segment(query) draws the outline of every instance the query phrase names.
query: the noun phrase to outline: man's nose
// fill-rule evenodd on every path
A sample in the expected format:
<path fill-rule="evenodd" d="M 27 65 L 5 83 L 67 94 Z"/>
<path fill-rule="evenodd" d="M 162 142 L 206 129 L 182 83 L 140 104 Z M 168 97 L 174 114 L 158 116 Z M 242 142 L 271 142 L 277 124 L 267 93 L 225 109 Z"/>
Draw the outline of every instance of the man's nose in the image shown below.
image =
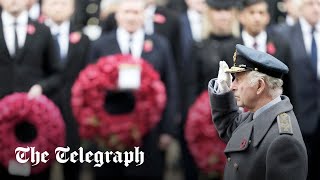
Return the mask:
<path fill-rule="evenodd" d="M 230 88 L 233 92 L 236 88 L 236 82 L 234 81 L 232 81 Z"/>

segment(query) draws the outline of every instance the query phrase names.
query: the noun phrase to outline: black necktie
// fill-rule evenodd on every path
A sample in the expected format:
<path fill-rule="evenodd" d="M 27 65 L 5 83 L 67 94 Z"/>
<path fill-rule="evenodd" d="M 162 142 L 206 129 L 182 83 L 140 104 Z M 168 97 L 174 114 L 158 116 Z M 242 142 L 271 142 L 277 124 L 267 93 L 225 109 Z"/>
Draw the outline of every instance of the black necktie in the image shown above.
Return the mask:
<path fill-rule="evenodd" d="M 14 55 L 15 57 L 17 55 L 19 50 L 19 46 L 17 32 L 17 22 L 15 21 L 13 25 L 14 31 L 14 46 L 15 50 Z"/>
<path fill-rule="evenodd" d="M 253 44 L 253 48 L 257 50 L 258 49 L 258 45 L 256 41 L 256 39 Z"/>
<path fill-rule="evenodd" d="M 59 59 L 58 59 L 60 63 L 62 61 L 61 52 L 61 50 L 59 42 L 59 38 L 60 34 L 58 33 L 57 33 L 53 35 L 53 39 L 56 52 L 56 54 Z"/>
<path fill-rule="evenodd" d="M 311 52 L 311 56 L 312 66 L 315 67 L 316 71 L 317 69 L 317 46 L 315 38 L 315 28 L 313 28 L 311 34 L 312 32 L 312 39 Z"/>
<path fill-rule="evenodd" d="M 128 53 L 132 55 L 132 38 L 130 35 L 128 43 Z"/>

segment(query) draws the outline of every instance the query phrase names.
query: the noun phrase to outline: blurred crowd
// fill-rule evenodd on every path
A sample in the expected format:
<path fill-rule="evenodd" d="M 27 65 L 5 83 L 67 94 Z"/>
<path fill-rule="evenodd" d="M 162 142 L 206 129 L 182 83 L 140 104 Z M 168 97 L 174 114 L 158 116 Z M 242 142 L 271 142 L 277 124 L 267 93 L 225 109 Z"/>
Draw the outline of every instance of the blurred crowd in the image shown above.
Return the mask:
<path fill-rule="evenodd" d="M 284 78 L 284 95 L 288 96 L 292 103 L 308 150 L 309 166 L 309 180 L 320 180 L 320 173 L 317 169 L 320 165 L 320 0 L 1 0 L 0 35 L 0 98 L 14 92 L 22 91 L 28 92 L 30 96 L 36 96 L 42 93 L 48 96 L 59 106 L 67 127 L 67 146 L 76 151 L 81 144 L 76 122 L 73 116 L 70 103 L 71 88 L 80 71 L 89 64 L 96 62 L 99 57 L 115 54 L 130 54 L 134 57 L 142 57 L 152 64 L 159 73 L 167 91 L 168 101 L 160 122 L 144 139 L 142 149 L 146 154 L 144 166 L 126 168 L 116 164 L 109 164 L 102 167 L 93 169 L 94 179 L 119 179 L 160 180 L 164 178 L 166 151 L 174 139 L 179 142 L 181 153 L 179 163 L 183 171 L 183 177 L 187 180 L 197 180 L 201 173 L 191 155 L 184 137 L 184 128 L 189 108 L 200 94 L 207 89 L 209 80 L 218 76 L 219 61 L 224 60 L 229 66 L 233 66 L 233 56 L 236 43 L 271 54 L 285 63 L 291 71 Z M 110 106 L 117 104 L 116 109 L 108 109 L 115 114 L 131 111 L 127 104 L 132 103 L 132 94 L 125 92 L 111 92 L 109 97 L 114 97 Z M 68 163 L 63 165 L 64 179 L 78 180 L 81 169 L 81 164 Z M 44 180 L 49 178 L 50 168 L 46 171 L 23 179 L 39 179 Z M 4 179 L 17 178 L 0 167 L 0 177 Z M 99 147 L 92 143 L 89 150 L 97 151 Z M 218 176 L 213 177 L 207 176 L 206 180 L 223 178 Z M 144 46 L 147 40 L 149 47 Z"/>

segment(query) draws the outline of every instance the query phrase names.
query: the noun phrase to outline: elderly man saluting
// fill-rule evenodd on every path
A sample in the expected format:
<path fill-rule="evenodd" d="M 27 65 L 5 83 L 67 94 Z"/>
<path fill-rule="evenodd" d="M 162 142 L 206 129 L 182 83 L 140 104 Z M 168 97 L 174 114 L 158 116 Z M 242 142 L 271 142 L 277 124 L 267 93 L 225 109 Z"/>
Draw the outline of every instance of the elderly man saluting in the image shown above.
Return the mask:
<path fill-rule="evenodd" d="M 220 62 L 220 66 L 218 78 L 210 80 L 208 88 L 210 97 L 213 120 L 221 138 L 228 143 L 225 152 L 227 159 L 224 176 L 224 180 L 305 180 L 307 176 L 307 155 L 305 146 L 297 120 L 293 111 L 293 107 L 288 97 L 281 95 L 283 82 L 281 76 L 289 71 L 288 67 L 279 60 L 268 54 L 248 48 L 238 44 L 234 56 L 234 66 L 229 69 L 228 65 L 223 61 Z M 250 112 L 240 112 L 238 106 L 248 109 Z M 230 73 L 234 73 L 234 80 L 231 82 L 232 77 Z"/>

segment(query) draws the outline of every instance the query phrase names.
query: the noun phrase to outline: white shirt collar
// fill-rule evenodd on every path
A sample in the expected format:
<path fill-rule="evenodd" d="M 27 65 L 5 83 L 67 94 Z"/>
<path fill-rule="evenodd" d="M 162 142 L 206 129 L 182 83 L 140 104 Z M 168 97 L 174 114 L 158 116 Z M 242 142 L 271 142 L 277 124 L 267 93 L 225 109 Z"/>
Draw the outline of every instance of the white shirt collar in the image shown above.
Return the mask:
<path fill-rule="evenodd" d="M 312 34 L 311 35 L 312 30 L 312 26 L 307 22 L 305 18 L 301 17 L 300 16 L 299 20 L 301 27 L 303 36 L 304 44 L 306 50 L 309 56 L 311 54 Z M 320 37 L 320 20 L 316 25 L 315 27 L 316 31 L 314 35 L 315 37 L 316 43 L 319 51 Z M 320 55 L 318 52 L 317 57 L 318 55 L 317 68 L 317 76 L 319 80 L 320 78 Z"/>
<path fill-rule="evenodd" d="M 117 40 L 118 43 L 121 51 L 123 54 L 127 54 L 129 51 L 129 46 L 128 41 L 129 43 L 129 39 L 131 36 L 131 47 L 132 55 L 135 57 L 140 57 L 142 53 L 144 40 L 145 33 L 143 29 L 139 29 L 133 33 L 131 34 L 121 27 L 118 27 L 116 32 Z"/>
<path fill-rule="evenodd" d="M 17 34 L 18 42 L 19 47 L 21 48 L 24 46 L 27 34 L 28 16 L 28 15 L 27 11 L 24 11 L 16 18 L 6 11 L 2 11 L 1 17 L 2 19 L 3 24 L 3 28 L 4 38 L 10 55 L 14 55 L 16 53 L 15 50 L 15 41 L 14 26 L 14 22 L 18 23 L 17 24 L 16 30 Z"/>
<path fill-rule="evenodd" d="M 134 39 L 138 37 L 142 37 L 140 36 L 144 37 L 144 30 L 141 28 L 136 31 L 135 32 L 130 34 L 130 33 L 123 28 L 122 27 L 118 27 L 120 28 L 117 28 L 117 34 L 121 35 L 123 38 L 121 39 L 128 40 L 129 40 L 130 36 L 133 40 Z"/>
<path fill-rule="evenodd" d="M 59 25 L 54 22 L 50 19 L 47 19 L 49 20 L 45 20 L 47 21 L 45 22 L 48 27 L 49 25 L 52 34 L 56 34 L 59 33 L 61 35 L 65 35 L 70 33 L 70 21 L 65 21 L 61 24 Z"/>
<path fill-rule="evenodd" d="M 45 22 L 46 25 L 50 27 L 50 30 L 52 35 L 56 35 L 59 34 L 58 39 L 57 38 L 60 48 L 60 54 L 61 58 L 63 58 L 67 57 L 69 47 L 69 43 L 70 25 L 70 21 L 65 21 L 59 25 L 55 23 L 55 22 L 50 19 L 47 19 Z"/>
<path fill-rule="evenodd" d="M 258 45 L 258 49 L 257 50 L 264 52 L 266 52 L 267 36 L 267 35 L 266 31 L 263 31 L 259 33 L 256 37 L 251 36 L 249 33 L 244 30 L 242 32 L 242 36 L 244 43 L 244 45 L 248 47 L 253 48 L 254 41 L 255 43 L 256 41 Z"/>
<path fill-rule="evenodd" d="M 7 11 L 3 10 L 1 16 L 2 14 L 2 21 L 4 26 L 7 25 L 13 25 L 16 19 L 16 23 L 19 25 L 27 25 L 28 23 L 28 12 L 26 11 L 21 12 L 19 16 L 16 18 L 9 13 Z"/>
<path fill-rule="evenodd" d="M 312 30 L 312 26 L 307 22 L 305 18 L 301 17 L 299 18 L 301 27 L 303 33 L 309 33 L 310 34 Z"/>
<path fill-rule="evenodd" d="M 308 23 L 306 19 L 302 17 L 300 17 L 299 20 L 303 33 L 311 33 L 312 29 L 312 26 Z M 315 26 L 316 31 L 319 32 L 320 32 L 320 20 Z"/>

